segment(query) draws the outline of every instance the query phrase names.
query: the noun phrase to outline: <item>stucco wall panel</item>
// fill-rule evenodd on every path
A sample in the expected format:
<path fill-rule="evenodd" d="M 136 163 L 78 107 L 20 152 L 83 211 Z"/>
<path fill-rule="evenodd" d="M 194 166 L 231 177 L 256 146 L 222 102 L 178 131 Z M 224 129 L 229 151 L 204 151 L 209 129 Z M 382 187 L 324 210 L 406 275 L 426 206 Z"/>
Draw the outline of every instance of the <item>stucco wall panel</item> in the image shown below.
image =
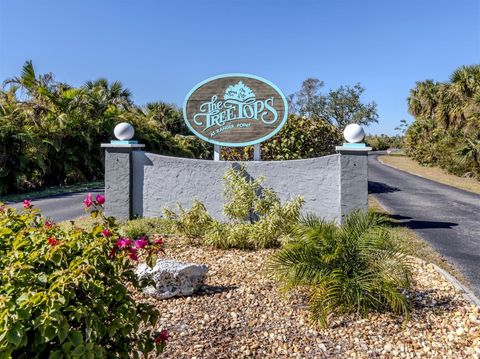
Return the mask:
<path fill-rule="evenodd" d="M 149 217 L 162 216 L 162 207 L 175 208 L 177 202 L 188 209 L 195 198 L 203 202 L 211 214 L 218 219 L 223 219 L 222 208 L 224 203 L 223 194 L 223 182 L 222 178 L 227 168 L 236 167 L 241 163 L 245 165 L 247 174 L 253 178 L 257 178 L 262 175 L 266 178 L 264 186 L 273 188 L 283 202 L 300 194 L 305 200 L 303 213 L 314 213 L 328 220 L 339 220 L 341 215 L 340 166 L 340 154 L 304 160 L 248 162 L 211 161 L 169 157 L 141 151 L 135 151 L 132 158 L 133 162 L 132 195 L 133 215 Z"/>

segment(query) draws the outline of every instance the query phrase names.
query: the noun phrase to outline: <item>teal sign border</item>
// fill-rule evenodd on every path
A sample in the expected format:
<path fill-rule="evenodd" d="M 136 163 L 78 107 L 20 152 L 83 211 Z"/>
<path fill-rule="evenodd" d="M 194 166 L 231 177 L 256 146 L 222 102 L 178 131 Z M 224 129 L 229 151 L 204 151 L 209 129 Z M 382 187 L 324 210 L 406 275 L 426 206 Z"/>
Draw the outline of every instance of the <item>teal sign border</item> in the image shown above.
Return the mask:
<path fill-rule="evenodd" d="M 228 147 L 243 147 L 260 143 L 265 141 L 277 134 L 284 126 L 288 118 L 288 103 L 284 94 L 277 86 L 264 78 L 249 74 L 237 73 L 227 73 L 211 77 L 197 84 L 187 95 L 184 101 L 183 110 L 183 117 L 187 126 L 196 136 L 205 141 L 216 145 Z M 243 77 L 255 79 L 265 83 L 272 87 L 274 90 L 278 92 L 282 99 L 285 107 L 284 117 L 275 130 L 263 137 L 253 141 L 238 143 L 219 142 L 208 138 L 195 131 L 187 119 L 186 109 L 189 98 L 198 88 L 207 83 L 217 79 L 229 77 L 236 77 Z"/>

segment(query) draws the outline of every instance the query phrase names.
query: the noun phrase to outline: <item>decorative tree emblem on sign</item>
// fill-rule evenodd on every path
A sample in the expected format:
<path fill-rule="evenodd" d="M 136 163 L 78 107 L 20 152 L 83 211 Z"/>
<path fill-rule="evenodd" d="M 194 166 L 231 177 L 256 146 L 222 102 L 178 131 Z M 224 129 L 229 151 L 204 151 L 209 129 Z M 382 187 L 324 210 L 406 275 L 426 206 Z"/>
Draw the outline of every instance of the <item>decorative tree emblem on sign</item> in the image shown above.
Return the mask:
<path fill-rule="evenodd" d="M 206 80 L 195 87 L 188 95 L 184 104 L 184 119 L 187 125 L 194 134 L 204 140 L 222 146 L 244 146 L 262 142 L 276 134 L 286 122 L 288 111 L 286 98 L 279 89 L 267 80 L 252 75 L 234 74 L 219 76 Z"/>
<path fill-rule="evenodd" d="M 240 81 L 235 85 L 229 86 L 226 90 L 224 95 L 224 99 L 227 100 L 232 100 L 245 101 L 245 99 L 253 98 L 255 101 L 255 93 L 247 86 L 241 81 Z"/>

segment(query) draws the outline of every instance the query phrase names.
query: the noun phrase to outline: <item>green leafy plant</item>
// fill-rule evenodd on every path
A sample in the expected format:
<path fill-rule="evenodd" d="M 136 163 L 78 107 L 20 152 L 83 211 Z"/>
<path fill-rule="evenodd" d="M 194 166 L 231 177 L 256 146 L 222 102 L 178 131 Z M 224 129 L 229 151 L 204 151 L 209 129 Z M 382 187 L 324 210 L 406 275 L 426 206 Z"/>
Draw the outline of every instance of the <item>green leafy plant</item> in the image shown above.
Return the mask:
<path fill-rule="evenodd" d="M 0 358 L 31 358 L 35 357 L 64 358 L 138 358 L 156 350 L 158 354 L 163 350 L 168 332 L 154 332 L 150 328 L 155 326 L 159 313 L 152 305 L 136 301 L 127 287 L 140 289 L 142 285 L 134 273 L 135 263 L 139 256 L 145 255 L 148 263 L 160 251 L 162 243 L 150 241 L 146 238 L 132 239 L 120 237 L 114 220 L 103 216 L 101 209 L 105 199 L 102 195 L 94 200 L 89 194 L 84 202 L 86 208 L 91 211 L 91 216 L 99 219 L 99 223 L 89 230 L 74 227 L 66 230 L 44 218 L 38 209 L 33 209 L 29 200 L 24 201 L 24 209 L 19 212 L 12 208 L 0 204 Z"/>
<path fill-rule="evenodd" d="M 461 66 L 452 73 L 450 81 L 441 83 L 431 80 L 419 81 L 411 91 L 408 100 L 409 111 L 415 119 L 405 132 L 404 146 L 407 155 L 424 165 L 431 166 L 438 166 L 455 175 L 474 177 L 480 180 L 480 151 L 479 147 L 480 137 L 480 65 L 476 64 L 469 66 Z"/>
<path fill-rule="evenodd" d="M 318 157 L 333 154 L 335 153 L 335 147 L 341 143 L 343 138 L 340 130 L 333 125 L 317 118 L 308 117 L 293 115 L 289 115 L 288 120 L 280 132 L 265 142 L 261 143 L 261 154 L 262 160 L 288 160 Z M 253 146 L 248 146 L 244 148 L 232 147 L 222 147 L 222 159 L 227 160 L 253 160 Z"/>
<path fill-rule="evenodd" d="M 190 238 L 196 238 L 201 237 L 204 244 L 220 248 L 240 248 L 245 249 L 268 248 L 278 246 L 283 239 L 289 234 L 292 228 L 298 221 L 303 200 L 300 196 L 282 204 L 275 192 L 269 188 L 262 188 L 263 177 L 254 180 L 249 177 L 243 166 L 237 169 L 229 168 L 224 175 L 224 196 L 227 201 L 224 206 L 224 213 L 230 222 L 225 223 L 217 221 L 210 216 L 202 203 L 195 199 L 191 209 L 186 210 L 180 205 L 178 214 L 173 211 L 164 208 L 164 214 L 167 219 L 174 222 L 175 233 Z"/>
<path fill-rule="evenodd" d="M 37 74 L 31 61 L 26 61 L 20 75 L 6 80 L 0 91 L 0 195 L 22 192 L 53 186 L 61 186 L 81 182 L 90 182 L 103 177 L 103 153 L 99 143 L 110 141 L 114 126 L 121 121 L 128 121 L 135 127 L 136 137 L 153 152 L 179 156 L 204 158 L 211 155 L 211 145 L 191 135 L 184 122 L 180 111 L 175 105 L 161 103 L 151 103 L 141 107 L 133 104 L 130 91 L 122 86 L 119 81 L 110 82 L 105 79 L 86 82 L 82 87 L 75 87 L 55 81 L 53 74 Z"/>
<path fill-rule="evenodd" d="M 175 233 L 175 221 L 162 218 L 139 218 L 128 221 L 121 226 L 121 231 L 126 237 L 133 238 L 137 238 L 145 236 L 152 237 L 158 234 L 166 235 Z"/>
<path fill-rule="evenodd" d="M 173 230 L 178 234 L 188 237 L 199 237 L 203 236 L 213 222 L 213 220 L 208 213 L 204 205 L 199 200 L 194 200 L 192 207 L 187 210 L 180 205 L 178 205 L 179 214 L 178 214 L 171 210 L 164 208 L 164 215 L 168 220 L 172 221 Z"/>
<path fill-rule="evenodd" d="M 326 222 L 312 216 L 304 218 L 295 230 L 291 240 L 284 244 L 281 249 L 269 259 L 268 271 L 278 280 L 285 292 L 295 288 L 307 292 L 313 322 L 328 325 L 328 314 L 339 314 L 355 312 L 364 316 L 372 310 L 389 310 L 409 319 L 409 302 L 401 288 L 408 288 L 410 281 L 409 261 L 403 249 L 397 245 L 388 230 L 380 225 L 382 219 L 377 214 L 364 212 L 354 212 L 346 217 L 341 227 L 331 222 Z"/>

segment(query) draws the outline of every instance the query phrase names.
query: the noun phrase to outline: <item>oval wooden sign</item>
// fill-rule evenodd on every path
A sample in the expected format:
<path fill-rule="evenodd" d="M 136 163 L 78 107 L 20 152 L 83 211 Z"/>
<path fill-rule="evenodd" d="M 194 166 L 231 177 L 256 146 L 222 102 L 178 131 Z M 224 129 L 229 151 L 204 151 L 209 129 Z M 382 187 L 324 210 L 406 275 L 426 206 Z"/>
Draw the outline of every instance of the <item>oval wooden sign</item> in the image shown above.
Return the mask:
<path fill-rule="evenodd" d="M 190 91 L 185 100 L 183 108 L 184 120 L 191 131 L 198 137 L 208 142 L 222 146 L 232 146 L 237 147 L 251 145 L 265 141 L 276 134 L 286 123 L 288 115 L 288 109 L 287 100 L 279 88 L 267 80 L 253 75 L 243 74 L 225 74 L 210 78 L 198 84 Z"/>

